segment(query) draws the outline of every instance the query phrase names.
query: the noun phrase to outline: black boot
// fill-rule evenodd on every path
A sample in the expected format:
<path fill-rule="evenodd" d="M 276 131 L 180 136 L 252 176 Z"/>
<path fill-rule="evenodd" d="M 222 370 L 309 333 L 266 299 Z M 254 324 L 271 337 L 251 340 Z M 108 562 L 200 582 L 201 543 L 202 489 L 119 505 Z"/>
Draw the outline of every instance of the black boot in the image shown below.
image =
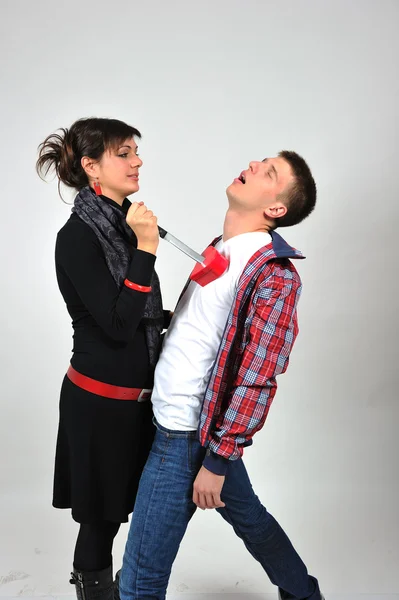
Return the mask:
<path fill-rule="evenodd" d="M 75 585 L 76 593 L 78 600 L 113 600 L 114 594 L 114 586 L 112 572 L 112 566 L 100 571 L 79 571 L 75 569 L 71 575 L 70 583 Z"/>

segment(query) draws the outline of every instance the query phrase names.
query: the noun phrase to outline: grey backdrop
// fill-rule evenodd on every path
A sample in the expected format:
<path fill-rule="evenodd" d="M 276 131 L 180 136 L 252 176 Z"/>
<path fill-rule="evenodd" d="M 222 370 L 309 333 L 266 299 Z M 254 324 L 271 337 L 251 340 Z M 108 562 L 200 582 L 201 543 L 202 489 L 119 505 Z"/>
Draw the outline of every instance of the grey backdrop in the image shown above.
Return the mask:
<path fill-rule="evenodd" d="M 157 213 L 161 224 L 200 250 L 221 230 L 226 204 L 224 188 L 252 160 L 271 155 L 284 148 L 297 150 L 309 161 L 318 183 L 319 199 L 316 213 L 305 223 L 282 233 L 309 258 L 299 266 L 305 287 L 299 310 L 301 330 L 288 373 L 280 379 L 280 388 L 265 427 L 245 457 L 256 490 L 272 513 L 279 519 L 327 594 L 399 594 L 398 505 L 398 282 L 397 249 L 398 187 L 397 181 L 399 2 L 392 0 L 288 0 L 284 2 L 245 0 L 78 2 L 0 1 L 1 125 L 1 240 L 2 246 L 0 476 L 0 596 L 72 595 L 68 580 L 76 528 L 67 512 L 51 509 L 52 472 L 60 384 L 71 354 L 70 322 L 57 288 L 53 264 L 54 239 L 71 210 L 58 198 L 56 183 L 43 184 L 33 172 L 37 146 L 47 134 L 84 116 L 111 116 L 126 120 L 142 131 L 141 153 L 143 160 L 140 197 Z M 253 593 L 275 593 L 261 571 L 219 516 L 208 511 L 195 516 L 175 566 L 170 589 L 180 597 L 196 592 Z M 167 307 L 173 307 L 192 262 L 162 241 L 157 263 Z M 126 531 L 123 527 L 116 544 L 116 567 L 120 561 Z"/>

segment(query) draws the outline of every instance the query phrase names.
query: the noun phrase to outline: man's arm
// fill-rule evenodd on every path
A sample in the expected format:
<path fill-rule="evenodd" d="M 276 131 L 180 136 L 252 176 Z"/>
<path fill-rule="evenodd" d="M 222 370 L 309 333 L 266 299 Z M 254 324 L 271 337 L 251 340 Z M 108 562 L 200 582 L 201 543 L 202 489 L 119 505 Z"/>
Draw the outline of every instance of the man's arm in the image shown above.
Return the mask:
<path fill-rule="evenodd" d="M 251 444 L 253 435 L 263 426 L 276 391 L 276 377 L 287 369 L 289 358 L 297 333 L 296 308 L 301 288 L 299 276 L 289 278 L 275 278 L 267 280 L 267 290 L 258 298 L 249 333 L 249 338 L 241 358 L 238 372 L 225 409 L 218 419 L 215 428 L 211 433 L 211 437 L 202 468 L 195 483 L 194 492 L 208 499 L 209 504 L 214 500 L 214 508 L 221 497 L 217 495 L 217 488 L 213 485 L 211 498 L 205 488 L 210 486 L 210 482 L 221 484 L 221 491 L 230 460 L 236 460 L 242 456 L 244 447 Z M 209 477 L 204 471 L 210 471 L 215 477 Z M 210 506 L 200 506 L 206 508 Z"/>
<path fill-rule="evenodd" d="M 211 432 L 211 439 L 204 465 L 208 470 L 223 475 L 227 470 L 228 460 L 235 460 L 242 456 L 244 447 L 250 444 L 253 436 L 264 424 L 277 387 L 276 377 L 287 369 L 289 358 L 297 333 L 296 307 L 301 289 L 299 277 L 293 278 L 274 277 L 267 281 L 267 298 L 258 297 L 249 333 L 249 338 L 241 358 L 239 368 L 229 400 L 224 411 L 219 417 L 214 431 Z"/>

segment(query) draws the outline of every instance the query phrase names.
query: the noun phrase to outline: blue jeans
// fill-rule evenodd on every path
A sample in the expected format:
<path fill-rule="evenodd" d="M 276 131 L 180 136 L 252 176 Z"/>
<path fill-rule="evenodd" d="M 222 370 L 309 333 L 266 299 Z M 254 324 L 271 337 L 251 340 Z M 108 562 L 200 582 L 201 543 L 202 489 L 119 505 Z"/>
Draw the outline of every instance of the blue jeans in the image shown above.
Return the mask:
<path fill-rule="evenodd" d="M 170 431 L 157 424 L 157 432 L 148 460 L 142 475 L 124 555 L 120 581 L 120 600 L 164 600 L 172 566 L 188 524 L 196 509 L 192 499 L 194 481 L 203 461 L 205 450 L 200 446 L 196 432 Z M 260 502 L 253 490 L 242 459 L 230 463 L 221 495 L 225 507 L 217 510 L 243 541 L 249 552 L 262 566 L 273 584 L 279 587 L 283 600 L 320 600 L 320 592 L 317 580 L 309 575 L 304 564 L 281 527 Z"/>

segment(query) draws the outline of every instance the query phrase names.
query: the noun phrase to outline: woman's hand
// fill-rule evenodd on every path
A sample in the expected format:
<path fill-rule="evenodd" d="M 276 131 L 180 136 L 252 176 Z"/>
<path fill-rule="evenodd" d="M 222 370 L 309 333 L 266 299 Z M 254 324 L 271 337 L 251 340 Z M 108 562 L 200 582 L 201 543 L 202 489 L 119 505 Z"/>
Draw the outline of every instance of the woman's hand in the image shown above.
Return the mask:
<path fill-rule="evenodd" d="M 126 217 L 126 222 L 136 235 L 138 242 L 137 248 L 155 255 L 159 244 L 159 235 L 157 218 L 150 209 L 149 211 L 143 202 L 138 203 L 134 202 L 130 207 Z"/>

